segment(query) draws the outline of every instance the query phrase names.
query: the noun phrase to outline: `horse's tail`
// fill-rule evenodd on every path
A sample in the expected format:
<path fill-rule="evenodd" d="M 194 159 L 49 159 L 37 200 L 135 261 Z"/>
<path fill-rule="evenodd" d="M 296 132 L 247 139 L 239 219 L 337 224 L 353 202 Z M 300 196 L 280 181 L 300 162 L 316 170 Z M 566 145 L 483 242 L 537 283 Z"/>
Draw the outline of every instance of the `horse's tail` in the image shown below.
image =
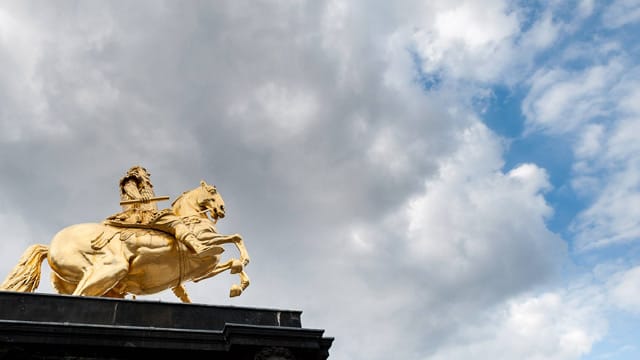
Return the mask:
<path fill-rule="evenodd" d="M 47 257 L 49 248 L 47 246 L 39 244 L 35 244 L 26 249 L 18 263 L 0 286 L 0 290 L 6 290 L 22 292 L 34 292 L 39 286 L 41 275 L 41 264 Z"/>

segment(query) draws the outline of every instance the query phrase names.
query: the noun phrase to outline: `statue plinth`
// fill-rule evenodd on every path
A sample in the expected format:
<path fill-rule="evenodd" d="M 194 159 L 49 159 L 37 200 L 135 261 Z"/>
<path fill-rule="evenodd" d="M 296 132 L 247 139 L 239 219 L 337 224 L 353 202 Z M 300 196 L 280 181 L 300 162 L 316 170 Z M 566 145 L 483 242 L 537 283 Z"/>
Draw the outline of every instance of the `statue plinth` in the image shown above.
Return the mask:
<path fill-rule="evenodd" d="M 138 359 L 151 357 L 195 359 L 276 360 L 325 360 L 334 338 L 323 337 L 324 330 L 303 328 L 301 322 L 301 311 L 197 304 L 186 304 L 118 299 L 0 291 L 0 359 L 62 359 L 71 358 L 94 359 Z"/>

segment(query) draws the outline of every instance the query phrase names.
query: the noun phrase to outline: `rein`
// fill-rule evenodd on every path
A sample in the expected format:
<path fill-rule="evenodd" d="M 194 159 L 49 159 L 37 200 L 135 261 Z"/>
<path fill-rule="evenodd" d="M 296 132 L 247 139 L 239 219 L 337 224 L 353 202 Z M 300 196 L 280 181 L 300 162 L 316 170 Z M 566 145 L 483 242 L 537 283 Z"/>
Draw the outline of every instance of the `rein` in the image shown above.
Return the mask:
<path fill-rule="evenodd" d="M 178 262 L 179 272 L 178 281 L 176 286 L 180 286 L 183 283 L 186 264 L 186 252 L 189 251 L 186 247 L 182 242 L 175 239 L 177 246 L 178 258 Z"/>

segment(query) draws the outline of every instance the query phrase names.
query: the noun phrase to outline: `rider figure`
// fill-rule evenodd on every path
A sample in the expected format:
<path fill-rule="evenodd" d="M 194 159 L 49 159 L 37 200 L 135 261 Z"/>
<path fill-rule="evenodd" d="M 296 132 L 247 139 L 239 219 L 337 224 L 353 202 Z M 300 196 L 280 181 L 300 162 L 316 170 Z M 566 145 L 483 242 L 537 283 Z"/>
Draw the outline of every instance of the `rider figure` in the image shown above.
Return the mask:
<path fill-rule="evenodd" d="M 182 242 L 191 250 L 198 254 L 207 248 L 202 244 L 191 230 L 180 217 L 175 216 L 170 209 L 159 211 L 157 206 L 153 200 L 155 195 L 148 171 L 144 167 L 138 166 L 132 166 L 119 182 L 120 190 L 120 197 L 121 201 L 139 201 L 132 204 L 122 204 L 123 211 L 107 218 L 110 224 L 120 226 L 125 226 L 135 224 L 134 227 L 145 227 L 160 230 L 172 234 L 177 240 Z"/>
<path fill-rule="evenodd" d="M 140 200 L 140 202 L 122 205 L 123 212 L 117 215 L 115 219 L 128 223 L 148 224 L 153 217 L 157 214 L 158 210 L 157 206 L 155 202 L 150 202 L 149 199 L 155 197 L 153 186 L 150 180 L 150 175 L 145 168 L 138 166 L 134 166 L 128 170 L 124 177 L 120 179 L 120 197 L 121 201 Z"/>

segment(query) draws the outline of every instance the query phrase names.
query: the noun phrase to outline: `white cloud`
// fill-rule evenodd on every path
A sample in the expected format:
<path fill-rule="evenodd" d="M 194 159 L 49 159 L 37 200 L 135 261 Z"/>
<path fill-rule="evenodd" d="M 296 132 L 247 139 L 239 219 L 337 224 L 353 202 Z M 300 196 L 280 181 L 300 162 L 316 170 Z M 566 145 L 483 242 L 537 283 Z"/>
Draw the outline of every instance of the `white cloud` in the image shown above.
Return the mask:
<path fill-rule="evenodd" d="M 575 154 L 579 159 L 592 158 L 598 155 L 602 151 L 605 129 L 603 125 L 599 124 L 590 124 L 585 126 L 575 146 Z"/>
<path fill-rule="evenodd" d="M 610 290 L 611 300 L 613 304 L 625 310 L 636 314 L 640 314 L 640 266 L 637 266 L 621 272 L 612 277 L 610 281 Z"/>
<path fill-rule="evenodd" d="M 519 180 L 524 190 L 528 190 L 530 194 L 534 195 L 544 191 L 551 190 L 551 185 L 547 174 L 545 170 L 540 168 L 534 164 L 528 163 L 520 165 L 516 168 L 512 169 L 507 175 L 511 178 Z"/>
<path fill-rule="evenodd" d="M 590 16 L 593 12 L 595 7 L 594 2 L 594 0 L 581 0 L 578 6 L 578 10 L 580 14 L 580 16 L 584 18 Z"/>
<path fill-rule="evenodd" d="M 624 242 L 635 241 L 640 238 L 640 225 L 637 220 L 640 216 L 640 191 L 638 191 L 638 183 L 640 183 L 640 165 L 637 159 L 632 159 L 631 161 L 619 163 L 619 168 L 614 164 L 606 178 L 596 180 L 599 187 L 593 186 L 589 188 L 597 192 L 593 195 L 595 200 L 589 207 L 578 215 L 572 225 L 572 229 L 576 234 L 576 244 L 578 249 L 583 250 Z"/>
<path fill-rule="evenodd" d="M 636 0 L 616 0 L 605 9 L 602 15 L 603 24 L 607 27 L 612 28 L 617 28 L 629 24 L 634 23 L 640 20 L 640 3 Z"/>
<path fill-rule="evenodd" d="M 376 222 L 363 221 L 350 227 L 345 248 L 352 263 L 340 264 L 335 270 L 343 274 L 340 281 L 343 288 L 358 294 L 359 299 L 334 299 L 335 306 L 349 307 L 355 316 L 347 321 L 330 320 L 335 328 L 367 328 L 372 323 L 385 323 L 380 333 L 370 334 L 367 347 L 345 349 L 347 356 L 371 359 L 385 358 L 383 349 L 403 344 L 402 355 L 409 358 L 430 358 L 434 354 L 449 354 L 449 349 L 465 347 L 455 340 L 459 334 L 486 320 L 487 309 L 497 307 L 497 314 L 512 306 L 503 304 L 504 300 L 557 276 L 566 251 L 565 243 L 547 229 L 544 222 L 552 213 L 543 196 L 550 186 L 546 171 L 533 164 L 523 164 L 503 174 L 501 156 L 504 144 L 481 123 L 475 122 L 454 138 L 457 151 L 441 158 L 438 175 L 426 179 L 423 190 L 399 207 L 397 213 L 390 213 Z M 584 348 L 592 339 L 584 339 L 574 332 L 559 330 L 555 333 L 563 335 L 566 348 Z M 474 329 L 470 337 L 486 336 Z M 340 330 L 336 335 L 343 337 L 348 336 L 347 330 Z M 357 309 L 352 306 L 356 300 L 358 304 Z M 407 337 L 407 332 L 417 335 Z"/>
<path fill-rule="evenodd" d="M 545 49 L 552 45 L 555 40 L 557 39 L 561 32 L 561 24 L 554 22 L 552 12 L 548 11 L 535 23 L 531 27 L 529 30 L 522 34 L 521 45 L 521 49 Z"/>
<path fill-rule="evenodd" d="M 525 116 L 529 132 L 540 129 L 554 133 L 564 133 L 572 131 L 588 123 L 596 118 L 609 115 L 612 110 L 613 105 L 607 89 L 616 84 L 625 68 L 621 62 L 615 60 L 604 66 L 594 66 L 583 71 L 575 73 L 559 69 L 540 71 L 531 78 L 531 89 L 523 102 L 522 109 Z"/>
<path fill-rule="evenodd" d="M 637 155 L 640 151 L 640 147 L 635 134 L 640 133 L 640 108 L 636 106 L 637 90 L 640 86 L 640 79 L 637 68 L 628 66 L 625 61 L 615 58 L 605 66 L 596 65 L 579 72 L 569 72 L 561 70 L 553 70 L 541 73 L 534 77 L 532 88 L 523 105 L 531 129 L 544 129 L 557 134 L 569 134 L 575 160 L 572 169 L 575 177 L 570 181 L 577 193 L 592 202 L 574 220 L 571 226 L 576 235 L 576 248 L 581 250 L 624 242 L 634 241 L 640 238 L 640 227 L 636 220 L 640 215 L 640 209 L 636 205 L 640 196 L 637 185 L 640 180 L 640 165 Z"/>
<path fill-rule="evenodd" d="M 467 359 L 471 358 L 494 359 L 552 359 L 559 360 L 578 359 L 589 353 L 593 345 L 603 337 L 607 330 L 607 324 L 601 311 L 603 296 L 600 289 L 587 287 L 542 293 L 538 295 L 521 296 L 506 302 L 495 309 L 487 317 L 464 330 L 444 348 L 438 350 L 432 359 Z"/>
<path fill-rule="evenodd" d="M 427 182 L 425 192 L 410 201 L 407 211 L 407 242 L 408 256 L 418 263 L 430 263 L 430 280 L 446 286 L 459 287 L 481 282 L 485 284 L 487 293 L 500 287 L 502 291 L 512 291 L 524 284 L 530 284 L 550 275 L 564 252 L 565 244 L 547 229 L 543 220 L 551 214 L 551 209 L 546 203 L 541 193 L 550 187 L 545 171 L 532 164 L 521 165 L 504 175 L 500 170 L 500 143 L 483 126 L 477 125 L 461 133 L 459 152 L 442 163 L 439 178 Z"/>
<path fill-rule="evenodd" d="M 510 40 L 520 32 L 516 14 L 507 12 L 506 4 L 501 1 L 491 1 L 482 3 L 464 2 L 455 5 L 448 9 L 440 9 L 433 15 L 433 19 L 424 19 L 417 29 L 412 30 L 412 43 L 423 62 L 422 66 L 425 73 L 438 73 L 445 70 L 448 76 L 456 78 L 476 79 L 482 81 L 492 81 L 499 77 L 508 65 L 512 49 Z"/>
<path fill-rule="evenodd" d="M 434 28 L 438 39 L 445 43 L 458 42 L 471 52 L 480 51 L 500 42 L 518 32 L 519 28 L 517 19 L 515 14 L 506 12 L 506 3 L 493 1 L 482 3 L 466 2 L 445 10 L 438 12 L 435 16 Z"/>
<path fill-rule="evenodd" d="M 572 25 L 559 20 L 555 13 L 555 7 L 551 6 L 535 18 L 531 18 L 530 9 L 517 7 L 507 1 L 491 1 L 477 2 L 461 1 L 453 3 L 437 3 L 424 10 L 425 16 L 421 19 L 415 20 L 416 24 L 407 32 L 411 38 L 411 47 L 415 48 L 422 61 L 422 71 L 428 74 L 436 74 L 450 80 L 489 82 L 501 82 L 512 84 L 520 82 L 530 70 L 536 55 L 552 46 L 561 35 L 571 31 Z M 579 18 L 568 20 L 578 22 L 589 13 L 589 4 L 584 2 L 579 5 Z"/>
<path fill-rule="evenodd" d="M 621 92 L 620 107 L 623 112 L 629 114 L 636 115 L 640 114 L 640 87 L 638 86 L 638 82 L 630 82 L 627 86 L 623 86 L 624 91 Z"/>

